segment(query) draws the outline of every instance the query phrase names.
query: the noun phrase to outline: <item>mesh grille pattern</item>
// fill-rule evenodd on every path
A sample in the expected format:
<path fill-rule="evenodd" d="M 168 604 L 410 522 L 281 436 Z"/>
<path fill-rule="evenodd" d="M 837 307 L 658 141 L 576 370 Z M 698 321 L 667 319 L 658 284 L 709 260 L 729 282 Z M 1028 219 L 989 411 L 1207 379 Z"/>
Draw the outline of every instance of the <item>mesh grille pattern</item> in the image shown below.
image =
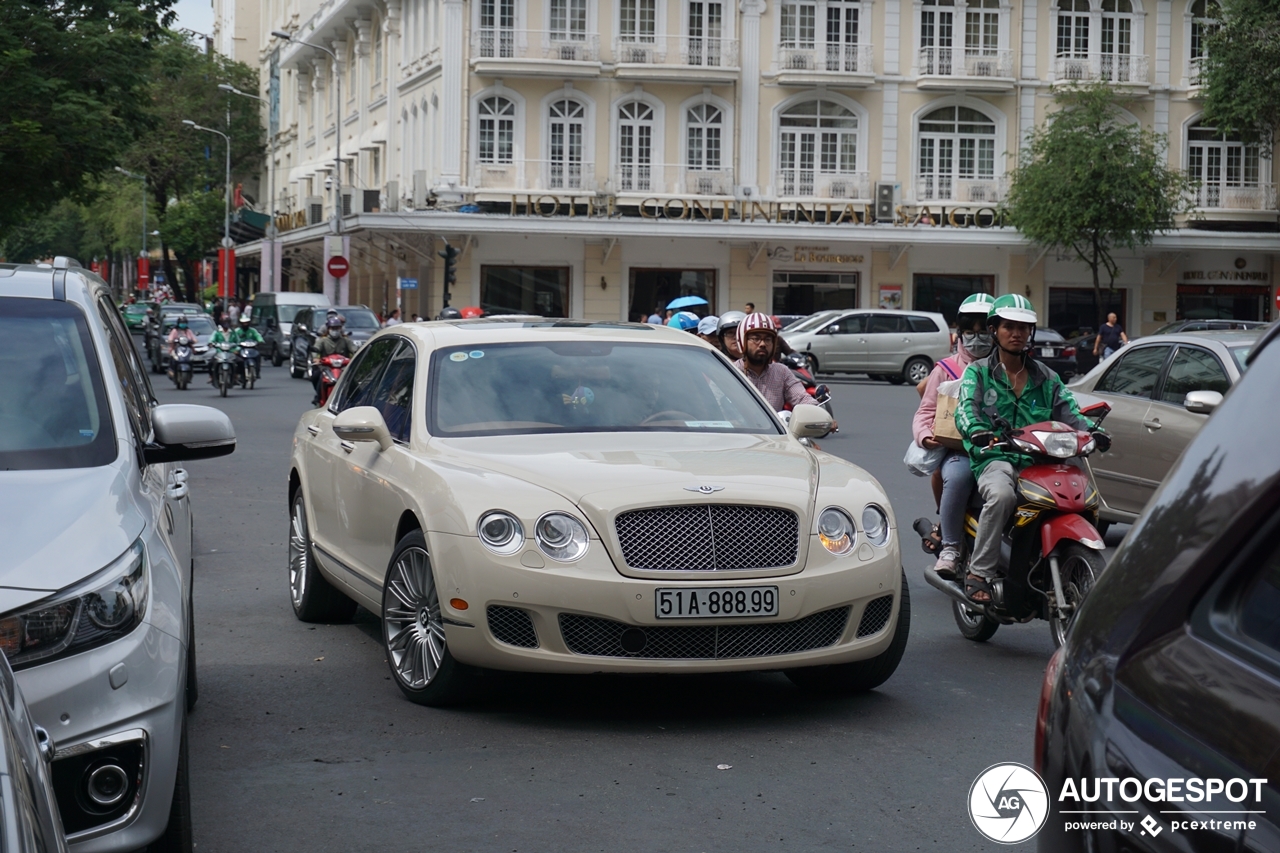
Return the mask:
<path fill-rule="evenodd" d="M 798 519 L 794 512 L 777 508 L 733 505 L 689 505 L 631 511 L 617 516 L 615 526 L 626 564 L 636 570 L 704 571 L 778 568 L 795 564 L 798 552 Z"/>
<path fill-rule="evenodd" d="M 846 606 L 816 613 L 793 622 L 694 626 L 668 626 L 636 628 L 617 621 L 574 614 L 560 614 L 559 621 L 562 637 L 571 652 L 582 655 L 648 659 L 726 659 L 782 655 L 831 646 L 840 639 L 851 609 Z M 644 636 L 644 646 L 638 652 L 627 652 L 622 643 L 623 632 L 638 632 Z"/>
<path fill-rule="evenodd" d="M 505 644 L 523 648 L 537 648 L 539 644 L 534 626 L 528 612 L 522 609 L 495 605 L 490 605 L 487 609 L 487 617 L 490 631 L 496 640 Z"/>
<path fill-rule="evenodd" d="M 876 634 L 883 630 L 891 615 L 893 603 L 893 595 L 891 594 L 870 601 L 865 608 L 857 630 L 856 637 L 861 638 Z"/>

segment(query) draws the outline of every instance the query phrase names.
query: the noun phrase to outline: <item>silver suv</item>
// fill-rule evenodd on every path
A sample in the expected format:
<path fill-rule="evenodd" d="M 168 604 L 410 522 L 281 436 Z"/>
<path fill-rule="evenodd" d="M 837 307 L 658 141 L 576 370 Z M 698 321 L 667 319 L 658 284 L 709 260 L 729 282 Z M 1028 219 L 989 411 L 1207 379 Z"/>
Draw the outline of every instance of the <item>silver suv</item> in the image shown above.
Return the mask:
<path fill-rule="evenodd" d="M 192 844 L 185 719 L 197 695 L 192 609 L 192 516 L 184 461 L 226 455 L 236 448 L 232 424 L 222 412 L 202 406 L 155 404 L 145 371 L 104 281 L 61 257 L 51 265 L 0 264 L 0 482 L 0 640 L 35 721 L 49 731 L 58 745 L 52 765 L 53 782 L 69 843 L 73 851 L 190 851 Z"/>
<path fill-rule="evenodd" d="M 907 382 L 915 384 L 927 377 L 935 362 L 951 354 L 951 335 L 943 315 L 937 313 L 888 309 L 855 309 L 816 315 L 810 321 L 798 323 L 783 332 L 782 336 L 792 348 L 805 354 L 814 372 L 835 373 L 862 373 L 897 384 Z"/>

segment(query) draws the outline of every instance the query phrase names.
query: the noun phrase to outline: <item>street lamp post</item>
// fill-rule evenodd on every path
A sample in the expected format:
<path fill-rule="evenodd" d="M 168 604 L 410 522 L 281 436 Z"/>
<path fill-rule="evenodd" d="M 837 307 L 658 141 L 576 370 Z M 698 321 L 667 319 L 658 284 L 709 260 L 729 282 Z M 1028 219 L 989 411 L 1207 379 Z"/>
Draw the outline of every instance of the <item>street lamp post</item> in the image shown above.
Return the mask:
<path fill-rule="evenodd" d="M 271 292 L 276 291 L 274 274 L 276 249 L 274 241 L 276 231 L 274 206 L 275 202 L 275 175 L 274 166 L 275 142 L 274 138 L 270 140 L 268 167 L 269 191 L 269 200 L 267 205 L 269 220 L 266 231 L 266 239 L 272 242 L 271 253 L 271 262 L 268 266 L 268 287 Z M 224 84 L 217 86 L 220 90 L 233 94 L 267 103 L 267 99 L 241 90 L 230 84 Z M 230 119 L 228 111 L 228 132 L 230 132 Z"/>
<path fill-rule="evenodd" d="M 147 176 L 144 174 L 139 175 L 131 172 L 121 167 L 117 166 L 116 171 L 130 178 L 142 180 L 142 235 L 141 249 L 139 255 L 140 259 L 148 258 L 147 249 L 147 233 L 146 220 L 147 198 Z"/>
<path fill-rule="evenodd" d="M 190 120 L 183 120 L 183 124 L 199 131 L 208 132 L 220 136 L 226 145 L 224 210 L 224 237 L 222 243 L 224 251 L 223 257 L 226 258 L 233 244 L 229 234 L 231 199 L 231 141 L 229 135 L 218 130 L 202 126 Z M 232 290 L 234 279 L 229 270 L 223 269 L 222 274 L 227 290 Z M 230 298 L 235 295 L 227 292 L 226 297 Z"/>

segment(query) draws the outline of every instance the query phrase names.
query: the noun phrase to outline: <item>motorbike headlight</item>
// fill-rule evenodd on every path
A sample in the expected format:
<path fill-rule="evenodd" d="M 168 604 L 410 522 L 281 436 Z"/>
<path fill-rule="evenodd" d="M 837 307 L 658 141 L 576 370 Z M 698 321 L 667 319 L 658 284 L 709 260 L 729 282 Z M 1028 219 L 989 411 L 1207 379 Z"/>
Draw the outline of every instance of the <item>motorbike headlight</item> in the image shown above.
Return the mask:
<path fill-rule="evenodd" d="M 831 553 L 836 556 L 844 556 L 852 552 L 855 543 L 856 533 L 852 520 L 843 510 L 833 507 L 829 507 L 820 514 L 818 522 L 818 532 L 821 543 Z"/>
<path fill-rule="evenodd" d="M 573 562 L 585 555 L 589 545 L 589 538 L 585 526 L 573 516 L 564 513 L 554 512 L 543 516 L 535 523 L 535 538 L 541 551 L 548 557 L 561 562 Z"/>
<path fill-rule="evenodd" d="M 1069 458 L 1077 455 L 1079 444 L 1076 432 L 1059 432 L 1037 431 L 1032 434 L 1043 446 L 1046 454 L 1055 458 Z"/>
<path fill-rule="evenodd" d="M 518 552 L 525 542 L 524 532 L 520 521 L 512 515 L 503 511 L 491 511 L 482 516 L 477 525 L 477 534 L 484 545 L 497 554 L 506 556 Z"/>
<path fill-rule="evenodd" d="M 207 351 L 209 347 L 206 345 L 198 345 L 194 347 L 194 351 L 198 353 L 203 353 Z"/>
<path fill-rule="evenodd" d="M 144 546 L 140 539 L 112 564 L 85 582 L 22 611 L 8 614 L 0 619 L 0 645 L 15 670 L 84 651 L 116 640 L 132 632 L 145 619 L 149 592 L 149 579 Z"/>
<path fill-rule="evenodd" d="M 869 505 L 863 510 L 862 517 L 863 530 L 869 542 L 876 546 L 882 546 L 887 543 L 890 533 L 889 521 L 884 510 L 875 505 Z"/>

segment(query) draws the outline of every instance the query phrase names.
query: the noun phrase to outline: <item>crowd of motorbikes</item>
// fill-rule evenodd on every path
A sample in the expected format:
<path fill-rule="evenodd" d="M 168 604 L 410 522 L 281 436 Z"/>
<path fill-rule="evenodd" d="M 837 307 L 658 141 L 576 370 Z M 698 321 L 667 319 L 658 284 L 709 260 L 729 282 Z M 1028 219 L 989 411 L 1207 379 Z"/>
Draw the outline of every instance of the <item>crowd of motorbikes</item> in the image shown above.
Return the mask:
<path fill-rule="evenodd" d="M 224 342 L 209 344 L 214 352 L 208 368 L 213 383 L 222 397 L 227 397 L 229 389 L 238 385 L 243 389 L 252 389 L 261 374 L 261 357 L 255 340 L 245 340 L 236 343 Z M 182 334 L 176 338 L 170 358 L 168 374 L 178 390 L 185 390 L 189 387 L 194 374 L 195 340 L 193 336 Z"/>

